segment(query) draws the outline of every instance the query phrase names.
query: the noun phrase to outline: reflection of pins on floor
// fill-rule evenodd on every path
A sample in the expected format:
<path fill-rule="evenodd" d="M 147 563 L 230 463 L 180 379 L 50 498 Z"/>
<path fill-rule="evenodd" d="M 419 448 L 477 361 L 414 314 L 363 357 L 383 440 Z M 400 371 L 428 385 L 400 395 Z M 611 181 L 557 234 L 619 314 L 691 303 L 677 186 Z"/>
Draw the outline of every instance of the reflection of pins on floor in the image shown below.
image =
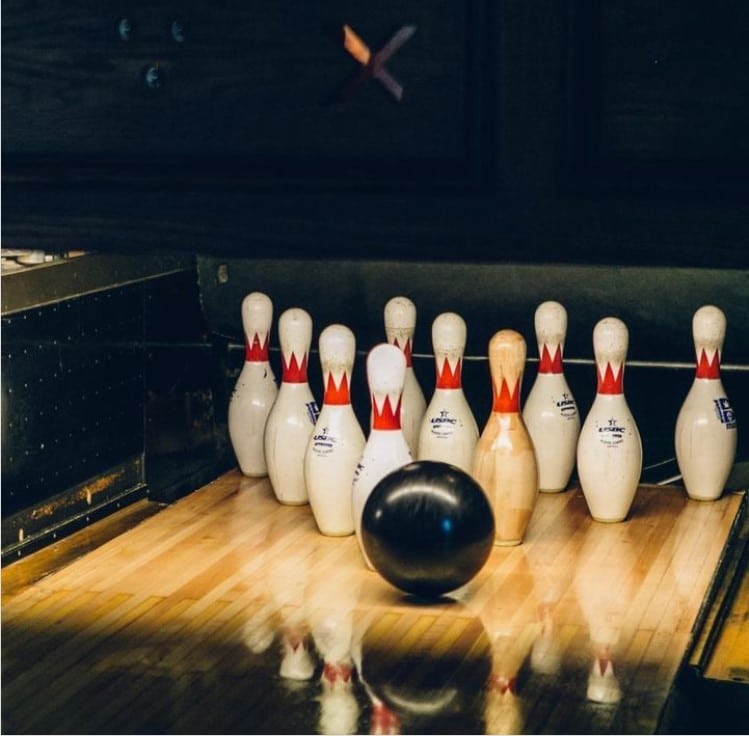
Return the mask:
<path fill-rule="evenodd" d="M 411 300 L 402 295 L 389 300 L 384 309 L 384 318 L 387 341 L 400 349 L 403 353 L 406 360 L 406 369 L 401 408 L 401 424 L 403 433 L 412 456 L 416 456 L 421 425 L 426 408 L 426 399 L 416 377 L 412 364 L 413 339 L 416 325 L 416 307 Z"/>
<path fill-rule="evenodd" d="M 639 588 L 640 574 L 637 569 L 637 556 L 632 540 L 627 539 L 628 534 L 626 525 L 619 533 L 621 543 L 607 548 L 605 554 L 600 554 L 601 546 L 609 538 L 604 534 L 609 530 L 593 525 L 584 538 L 574 570 L 573 587 L 582 615 L 588 628 L 593 659 L 589 673 L 586 697 L 593 702 L 616 703 L 621 697 L 621 690 L 616 674 L 616 660 L 619 652 L 624 643 L 620 641 Z"/>
<path fill-rule="evenodd" d="M 273 309 L 269 296 L 259 292 L 253 292 L 244 297 L 241 312 L 245 343 L 245 361 L 232 393 L 228 408 L 228 429 L 231 442 L 241 470 L 244 475 L 254 477 L 266 476 L 267 472 L 263 442 L 266 421 L 278 392 L 274 374 L 269 362 L 269 343 Z"/>
<path fill-rule="evenodd" d="M 619 702 L 622 696 L 621 687 L 614 670 L 614 664 L 612 660 L 604 656 L 595 656 L 589 675 L 586 696 L 589 701 L 610 704 Z"/>
<path fill-rule="evenodd" d="M 639 431 L 624 394 L 623 381 L 628 342 L 627 326 L 617 318 L 610 317 L 600 320 L 594 328 L 593 343 L 597 369 L 597 393 L 581 430 L 577 450 L 577 465 L 580 484 L 592 517 L 597 521 L 618 522 L 626 518 L 635 496 L 642 468 L 642 448 Z"/>
<path fill-rule="evenodd" d="M 353 682 L 354 682 L 352 665 L 334 664 L 327 661 L 322 668 L 321 679 L 320 714 L 318 725 L 318 733 L 329 734 L 356 734 L 360 709 L 354 691 Z"/>
<path fill-rule="evenodd" d="M 475 449 L 479 434 L 477 423 L 464 394 L 462 386 L 462 363 L 466 340 L 466 325 L 463 319 L 456 313 L 442 313 L 434 321 L 432 327 L 432 338 L 436 369 L 436 388 L 422 419 L 419 436 L 417 459 L 450 463 L 470 474 Z"/>
<path fill-rule="evenodd" d="M 375 608 L 371 608 L 355 620 L 351 651 L 352 657 L 358 677 L 370 703 L 371 710 L 369 734 L 400 734 L 402 730 L 401 718 L 391 709 L 374 693 L 365 676 L 363 666 L 363 639 L 369 627 L 379 615 Z"/>
<path fill-rule="evenodd" d="M 315 672 L 315 663 L 309 651 L 309 638 L 304 630 L 286 629 L 282 636 L 282 656 L 279 673 L 282 678 L 294 680 L 310 680 Z"/>
<path fill-rule="evenodd" d="M 279 319 L 279 330 L 283 367 L 282 383 L 278 395 L 267 420 L 264 438 L 265 455 L 271 484 L 279 502 L 289 505 L 300 505 L 309 502 L 304 473 L 304 455 L 318 415 L 318 409 L 307 379 L 308 357 L 312 333 L 312 319 L 304 309 L 292 308 L 285 311 Z"/>
<path fill-rule="evenodd" d="M 405 357 L 399 348 L 383 342 L 372 349 L 367 358 L 367 374 L 372 406 L 372 428 L 355 472 L 352 487 L 352 500 L 355 530 L 366 564 L 373 569 L 362 546 L 361 535 L 361 523 L 365 504 L 374 487 L 385 475 L 411 462 L 412 458 L 401 428 L 401 403 L 406 367 Z"/>
<path fill-rule="evenodd" d="M 267 609 L 267 607 L 261 607 L 260 610 L 253 612 L 246 621 L 242 628 L 240 637 L 244 645 L 254 654 L 261 654 L 265 652 L 269 649 L 275 638 L 273 617 Z"/>
<path fill-rule="evenodd" d="M 553 301 L 548 301 L 539 305 L 535 313 L 535 328 L 539 352 L 538 374 L 525 403 L 523 411 L 523 418 L 535 447 L 539 471 L 539 491 L 552 492 L 565 490 L 574 467 L 577 443 L 580 430 L 580 419 L 576 403 L 565 376 L 563 366 L 563 352 L 567 329 L 567 313 L 563 305 Z"/>
<path fill-rule="evenodd" d="M 355 353 L 355 338 L 353 332 L 343 325 L 335 324 L 325 328 L 319 337 L 319 347 L 324 389 L 324 397 L 321 410 L 307 447 L 304 460 L 304 472 L 312 511 L 319 530 L 323 535 L 342 536 L 353 534 L 354 530 L 351 490 L 355 470 L 365 445 L 365 437 L 351 404 L 350 397 L 351 376 Z"/>
<path fill-rule="evenodd" d="M 718 307 L 707 305 L 697 310 L 693 317 L 693 337 L 696 356 L 696 373 L 691 387 L 679 411 L 675 429 L 675 449 L 678 464 L 687 493 L 692 498 L 699 500 L 715 500 L 722 494 L 734 462 L 737 443 L 737 423 L 735 414 L 726 395 L 720 375 L 721 354 L 726 330 L 726 317 Z"/>
<path fill-rule="evenodd" d="M 487 684 L 487 690 L 484 714 L 486 729 L 486 733 L 503 734 L 513 734 L 522 733 L 525 720 L 522 702 L 516 693 L 516 680 L 507 679 L 503 676 L 494 674 Z"/>

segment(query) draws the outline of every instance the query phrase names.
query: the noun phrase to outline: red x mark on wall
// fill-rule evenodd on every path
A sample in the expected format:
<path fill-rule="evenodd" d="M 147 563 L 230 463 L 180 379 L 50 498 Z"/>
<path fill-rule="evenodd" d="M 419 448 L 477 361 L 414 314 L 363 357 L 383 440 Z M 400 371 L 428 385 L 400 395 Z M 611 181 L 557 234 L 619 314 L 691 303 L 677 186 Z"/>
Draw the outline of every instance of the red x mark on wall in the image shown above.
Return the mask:
<path fill-rule="evenodd" d="M 346 101 L 362 83 L 371 78 L 376 78 L 397 101 L 401 101 L 404 94 L 404 88 L 390 73 L 385 66 L 385 62 L 416 32 L 416 25 L 406 25 L 401 27 L 380 50 L 373 54 L 365 43 L 353 30 L 349 25 L 343 25 L 343 46 L 362 66 L 358 73 L 344 86 L 338 96 L 338 101 Z"/>

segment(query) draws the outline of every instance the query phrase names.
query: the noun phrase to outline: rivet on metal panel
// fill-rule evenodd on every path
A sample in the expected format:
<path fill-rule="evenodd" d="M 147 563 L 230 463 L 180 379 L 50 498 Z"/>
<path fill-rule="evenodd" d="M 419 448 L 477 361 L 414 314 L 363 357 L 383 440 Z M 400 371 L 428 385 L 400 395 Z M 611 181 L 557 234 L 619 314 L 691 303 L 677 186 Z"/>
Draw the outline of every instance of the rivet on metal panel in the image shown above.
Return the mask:
<path fill-rule="evenodd" d="M 229 272 L 227 264 L 220 264 L 217 268 L 216 276 L 218 284 L 224 284 L 228 283 L 229 279 Z"/>
<path fill-rule="evenodd" d="M 144 73 L 144 80 L 146 85 L 149 89 L 156 90 L 162 86 L 163 82 L 163 72 L 157 64 L 147 67 Z"/>
<path fill-rule="evenodd" d="M 118 21 L 117 28 L 117 33 L 121 41 L 129 41 L 132 39 L 134 30 L 134 24 L 129 18 L 123 17 Z"/>
<path fill-rule="evenodd" d="M 178 43 L 184 43 L 186 36 L 185 23 L 180 19 L 174 19 L 170 25 L 170 34 L 173 40 Z"/>

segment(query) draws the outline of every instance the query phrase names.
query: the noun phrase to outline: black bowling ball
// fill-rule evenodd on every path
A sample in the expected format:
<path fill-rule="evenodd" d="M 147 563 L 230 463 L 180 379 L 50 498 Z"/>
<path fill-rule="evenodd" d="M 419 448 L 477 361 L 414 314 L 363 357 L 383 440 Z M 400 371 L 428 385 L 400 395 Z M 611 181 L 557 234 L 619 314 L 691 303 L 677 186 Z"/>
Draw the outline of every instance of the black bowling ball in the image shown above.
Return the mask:
<path fill-rule="evenodd" d="M 434 461 L 416 461 L 408 464 L 384 477 L 373 489 L 364 507 L 361 526 L 362 544 L 374 568 L 390 583 L 401 590 L 423 598 L 435 598 L 458 588 L 470 581 L 482 568 L 490 555 L 495 533 L 493 513 L 488 500 L 480 485 L 469 475 L 453 465 Z"/>

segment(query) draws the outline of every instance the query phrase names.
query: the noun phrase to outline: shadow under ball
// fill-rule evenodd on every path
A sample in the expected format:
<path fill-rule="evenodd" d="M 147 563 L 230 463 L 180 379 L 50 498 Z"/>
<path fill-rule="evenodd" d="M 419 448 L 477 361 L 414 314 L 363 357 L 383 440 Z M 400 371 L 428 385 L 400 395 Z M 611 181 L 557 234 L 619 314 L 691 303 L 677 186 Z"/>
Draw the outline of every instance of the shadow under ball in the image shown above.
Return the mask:
<path fill-rule="evenodd" d="M 386 580 L 399 589 L 422 598 L 435 598 L 458 588 L 470 581 L 483 567 L 491 552 L 495 533 L 493 512 L 483 489 L 471 476 L 455 466 L 439 461 L 416 461 L 408 464 L 384 477 L 374 488 L 365 505 L 362 518 L 362 544 L 373 566 Z"/>

